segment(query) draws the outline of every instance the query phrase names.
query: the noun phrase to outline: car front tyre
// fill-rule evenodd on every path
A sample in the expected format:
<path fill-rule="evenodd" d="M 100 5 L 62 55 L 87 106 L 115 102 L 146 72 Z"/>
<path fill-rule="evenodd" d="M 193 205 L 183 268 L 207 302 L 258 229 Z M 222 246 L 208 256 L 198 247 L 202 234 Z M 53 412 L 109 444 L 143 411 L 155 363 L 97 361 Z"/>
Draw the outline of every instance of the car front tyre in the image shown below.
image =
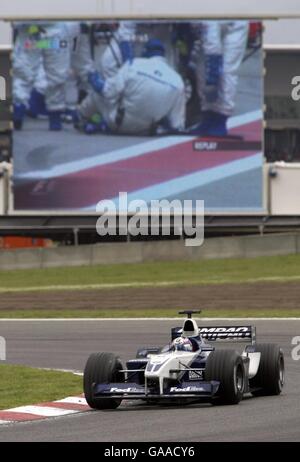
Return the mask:
<path fill-rule="evenodd" d="M 208 357 L 205 370 L 205 380 L 210 381 L 219 381 L 220 385 L 216 397 L 212 401 L 213 404 L 238 404 L 243 397 L 245 386 L 245 371 L 242 357 L 235 351 L 229 350 L 214 350 Z"/>
<path fill-rule="evenodd" d="M 124 382 L 124 373 L 120 372 L 123 367 L 118 357 L 111 353 L 92 353 L 89 357 L 85 366 L 83 380 L 83 387 L 86 400 L 90 407 L 96 409 L 116 409 L 121 403 L 122 399 L 113 399 L 107 398 L 103 399 L 94 397 L 93 389 L 95 384 L 99 383 Z"/>
<path fill-rule="evenodd" d="M 269 344 L 257 344 L 255 347 L 255 351 L 261 353 L 260 364 L 256 375 L 249 381 L 250 389 L 253 388 L 252 393 L 254 396 L 263 395 L 279 395 L 282 391 L 285 380 L 285 374 L 284 355 L 282 350 L 277 344 Z"/>

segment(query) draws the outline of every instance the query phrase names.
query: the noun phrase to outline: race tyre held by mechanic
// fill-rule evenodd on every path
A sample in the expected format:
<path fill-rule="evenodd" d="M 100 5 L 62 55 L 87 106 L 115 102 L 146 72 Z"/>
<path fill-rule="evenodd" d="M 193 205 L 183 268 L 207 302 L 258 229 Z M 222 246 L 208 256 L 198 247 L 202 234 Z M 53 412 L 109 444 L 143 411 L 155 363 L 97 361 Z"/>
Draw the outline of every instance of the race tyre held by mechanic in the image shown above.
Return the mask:
<path fill-rule="evenodd" d="M 94 384 L 99 383 L 117 382 L 121 383 L 125 381 L 124 373 L 120 372 L 123 368 L 121 362 L 117 356 L 111 353 L 94 353 L 89 356 L 84 370 L 83 383 L 84 392 L 86 400 L 90 407 L 96 409 L 116 409 L 121 403 L 122 399 L 94 398 L 93 391 Z"/>
<path fill-rule="evenodd" d="M 205 378 L 208 382 L 213 380 L 220 381 L 220 385 L 218 390 L 217 397 L 212 400 L 212 404 L 237 404 L 242 400 L 245 386 L 245 371 L 242 357 L 235 351 L 229 350 L 215 350 L 208 356 L 205 372 Z"/>
<path fill-rule="evenodd" d="M 254 396 L 263 395 L 279 395 L 283 389 L 285 378 L 284 356 L 282 350 L 278 345 L 265 343 L 267 344 L 257 344 L 255 347 L 255 351 L 261 353 L 261 357 L 257 374 L 249 381 L 250 388 L 253 388 L 252 393 Z"/>

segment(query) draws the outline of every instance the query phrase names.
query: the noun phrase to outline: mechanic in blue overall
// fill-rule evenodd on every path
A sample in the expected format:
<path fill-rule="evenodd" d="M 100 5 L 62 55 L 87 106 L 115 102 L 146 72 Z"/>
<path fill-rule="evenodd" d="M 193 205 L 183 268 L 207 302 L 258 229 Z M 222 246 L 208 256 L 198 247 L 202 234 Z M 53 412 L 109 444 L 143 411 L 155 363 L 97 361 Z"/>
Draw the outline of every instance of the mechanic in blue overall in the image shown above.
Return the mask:
<path fill-rule="evenodd" d="M 151 135 L 156 133 L 157 127 L 161 122 L 169 131 L 176 131 L 184 129 L 185 123 L 185 94 L 184 83 L 181 77 L 167 62 L 165 58 L 165 47 L 159 39 L 150 39 L 145 45 L 143 56 L 126 62 L 112 78 L 104 79 L 97 71 L 89 73 L 88 79 L 92 89 L 90 93 L 83 101 L 79 107 L 78 113 L 81 121 L 88 120 L 91 115 L 98 111 L 103 115 L 109 131 L 113 133 L 127 134 Z"/>
<path fill-rule="evenodd" d="M 68 36 L 65 23 L 61 22 L 47 22 L 29 23 L 28 22 L 15 24 L 16 39 L 13 56 L 13 71 L 14 75 L 13 84 L 14 120 L 15 129 L 21 129 L 25 115 L 29 105 L 30 96 L 39 70 L 42 64 L 45 75 L 46 82 L 45 93 L 46 106 L 49 114 L 49 130 L 62 130 L 61 115 L 65 108 L 65 81 L 68 71 L 70 63 L 68 45 Z"/>
<path fill-rule="evenodd" d="M 77 38 L 73 54 L 72 65 L 78 80 L 79 86 L 80 103 L 91 89 L 88 79 L 90 74 L 97 72 L 105 79 L 113 77 L 123 65 L 127 61 L 131 62 L 134 56 L 133 45 L 135 30 L 135 24 L 131 21 L 122 21 L 118 22 L 86 22 L 80 24 L 80 32 Z M 83 129 L 86 134 L 93 134 L 101 131 L 107 127 L 101 115 L 97 112 L 91 115 L 90 120 L 84 124 Z"/>
<path fill-rule="evenodd" d="M 195 63 L 198 93 L 201 101 L 201 109 L 203 112 L 203 118 L 201 122 L 189 132 L 192 134 L 211 136 L 227 136 L 227 120 L 234 113 L 238 81 L 238 72 L 244 56 L 247 42 L 249 25 L 248 21 L 230 21 L 226 20 L 210 21 L 206 21 L 202 21 L 197 26 L 200 35 L 202 46 L 202 50 L 198 54 Z"/>

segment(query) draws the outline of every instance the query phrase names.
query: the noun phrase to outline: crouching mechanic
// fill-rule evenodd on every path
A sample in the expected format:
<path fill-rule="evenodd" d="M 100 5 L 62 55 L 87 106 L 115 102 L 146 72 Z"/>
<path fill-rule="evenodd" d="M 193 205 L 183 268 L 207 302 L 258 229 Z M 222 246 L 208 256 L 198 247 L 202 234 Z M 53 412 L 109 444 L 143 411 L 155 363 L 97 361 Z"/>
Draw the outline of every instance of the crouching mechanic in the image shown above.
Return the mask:
<path fill-rule="evenodd" d="M 180 75 L 169 66 L 165 58 L 165 49 L 161 41 L 157 39 L 151 39 L 146 43 L 142 58 L 136 58 L 125 63 L 114 76 L 104 80 L 98 72 L 89 73 L 89 80 L 92 90 L 79 107 L 79 124 L 87 120 L 97 112 L 101 114 L 110 132 L 122 134 L 150 135 L 155 134 L 158 127 L 161 123 L 168 132 L 178 131 L 184 129 L 185 121 L 185 96 L 184 83 Z"/>

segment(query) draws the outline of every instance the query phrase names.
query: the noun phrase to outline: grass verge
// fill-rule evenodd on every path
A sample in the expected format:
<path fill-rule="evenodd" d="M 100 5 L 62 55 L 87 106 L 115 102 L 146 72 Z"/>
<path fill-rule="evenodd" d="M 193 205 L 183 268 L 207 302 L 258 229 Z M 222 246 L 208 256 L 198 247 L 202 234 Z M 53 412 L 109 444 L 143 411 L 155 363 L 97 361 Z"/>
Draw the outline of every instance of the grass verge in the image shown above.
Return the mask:
<path fill-rule="evenodd" d="M 270 280 L 280 281 L 300 279 L 300 255 L 291 255 L 287 256 L 262 257 L 247 259 L 229 259 L 161 262 L 133 264 L 126 264 L 55 268 L 28 270 L 0 270 L 0 293 L 8 289 L 14 290 L 21 289 L 30 290 L 30 288 L 37 290 L 50 287 L 54 290 L 61 286 L 68 287 L 76 286 L 81 289 L 85 287 L 107 285 L 127 285 L 132 286 L 142 284 L 161 284 L 170 282 L 172 285 L 224 283 L 234 283 Z"/>
<path fill-rule="evenodd" d="M 28 405 L 61 399 L 71 395 L 78 395 L 82 393 L 82 378 L 71 373 L 38 369 L 26 366 L 5 364 L 0 364 L 0 410 L 7 409 L 24 405 Z"/>

